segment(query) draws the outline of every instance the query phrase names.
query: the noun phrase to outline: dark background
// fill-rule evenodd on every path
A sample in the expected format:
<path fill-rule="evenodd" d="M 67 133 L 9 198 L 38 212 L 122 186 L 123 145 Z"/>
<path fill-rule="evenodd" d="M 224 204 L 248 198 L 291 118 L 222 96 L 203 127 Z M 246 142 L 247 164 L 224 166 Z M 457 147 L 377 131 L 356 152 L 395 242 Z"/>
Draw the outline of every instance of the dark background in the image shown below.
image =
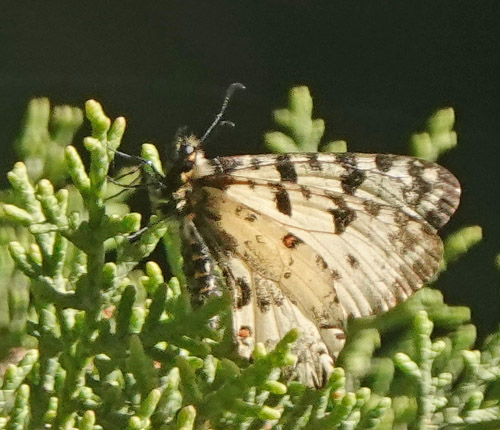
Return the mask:
<path fill-rule="evenodd" d="M 1 168 L 3 177 L 16 158 L 10 146 L 17 135 L 28 100 L 35 96 L 48 96 L 54 104 L 80 105 L 89 98 L 100 100 L 109 116 L 125 115 L 129 124 L 123 147 L 129 152 L 138 153 L 142 142 L 149 141 L 159 145 L 170 142 L 179 125 L 188 124 L 201 134 L 215 115 L 227 84 L 242 81 L 248 89 L 234 98 L 228 117 L 238 125 L 234 130 L 221 132 L 221 138 L 211 146 L 212 155 L 261 151 L 263 132 L 272 128 L 271 110 L 285 105 L 287 92 L 294 84 L 308 85 L 315 100 L 315 116 L 325 119 L 327 126 L 326 139 L 347 139 L 351 151 L 406 153 L 409 135 L 424 128 L 426 118 L 439 107 L 451 106 L 456 110 L 459 147 L 439 160 L 455 174 L 463 185 L 462 208 L 445 229 L 445 234 L 465 225 L 478 224 L 484 228 L 484 241 L 443 275 L 439 283 L 448 303 L 470 306 L 482 335 L 498 326 L 500 277 L 493 260 L 499 251 L 500 175 L 500 99 L 498 95 L 500 75 L 500 3 L 495 1 L 467 2 L 450 1 L 430 2 L 379 1 L 361 2 L 275 0 L 271 1 L 57 2 L 5 2 L 0 5 L 0 139 L 4 155 Z"/>

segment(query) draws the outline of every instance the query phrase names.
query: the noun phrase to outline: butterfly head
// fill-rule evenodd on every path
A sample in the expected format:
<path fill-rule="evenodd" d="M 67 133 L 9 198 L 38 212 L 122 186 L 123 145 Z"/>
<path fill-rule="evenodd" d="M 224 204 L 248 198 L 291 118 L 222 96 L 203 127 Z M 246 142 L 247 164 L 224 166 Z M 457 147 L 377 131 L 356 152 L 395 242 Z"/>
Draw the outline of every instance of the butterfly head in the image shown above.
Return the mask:
<path fill-rule="evenodd" d="M 179 215 L 183 215 L 189 212 L 189 199 L 193 189 L 193 180 L 214 172 L 214 168 L 206 158 L 203 147 L 214 129 L 220 125 L 227 125 L 228 121 L 223 121 L 223 117 L 231 97 L 235 90 L 245 88 L 241 83 L 234 83 L 229 86 L 220 110 L 211 124 L 200 139 L 186 131 L 186 127 L 180 128 L 177 133 L 174 145 L 170 146 L 171 150 L 165 160 L 166 164 L 164 168 L 167 174 L 162 173 L 153 163 L 145 159 L 141 159 L 142 172 L 154 207 L 165 216 Z M 131 157 L 123 153 L 127 158 Z"/>
<path fill-rule="evenodd" d="M 193 135 L 179 137 L 176 143 L 174 159 L 174 165 L 178 166 L 179 170 L 182 172 L 191 172 L 196 162 L 197 155 L 201 150 L 201 144 L 199 139 Z"/>
<path fill-rule="evenodd" d="M 175 149 L 170 159 L 171 163 L 164 180 L 165 184 L 170 184 L 170 187 L 177 188 L 187 184 L 193 176 L 193 171 L 198 163 L 205 158 L 201 142 L 198 138 L 193 135 L 184 135 L 178 137 L 175 145 Z"/>
<path fill-rule="evenodd" d="M 201 141 L 193 135 L 180 135 L 176 140 L 174 149 L 169 158 L 170 165 L 166 167 L 166 174 L 163 175 L 156 171 L 152 172 L 146 172 L 148 177 L 147 181 L 151 200 L 158 211 L 167 216 L 184 213 L 186 209 L 186 204 L 192 191 L 192 180 L 195 176 L 200 165 L 203 165 L 206 160 L 202 147 Z"/>

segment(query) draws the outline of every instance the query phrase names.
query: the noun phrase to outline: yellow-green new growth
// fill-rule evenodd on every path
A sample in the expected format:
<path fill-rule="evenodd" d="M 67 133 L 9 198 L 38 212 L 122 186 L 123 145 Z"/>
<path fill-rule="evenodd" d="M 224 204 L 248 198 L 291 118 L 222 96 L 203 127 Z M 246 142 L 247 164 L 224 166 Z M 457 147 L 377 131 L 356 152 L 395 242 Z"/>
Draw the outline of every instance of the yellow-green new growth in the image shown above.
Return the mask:
<path fill-rule="evenodd" d="M 436 161 L 441 154 L 448 151 L 457 145 L 457 135 L 453 128 L 455 120 L 454 112 L 452 108 L 446 108 L 437 111 L 428 119 L 426 132 L 413 134 L 410 143 L 410 152 L 417 157 L 432 161 Z"/>
<path fill-rule="evenodd" d="M 269 132 L 265 134 L 264 138 L 266 147 L 273 152 L 283 153 L 304 152 L 317 152 L 321 146 L 321 151 L 328 152 L 344 152 L 348 149 L 345 141 L 334 141 L 321 145 L 321 140 L 324 134 L 325 128 L 325 122 L 321 119 L 312 119 L 313 103 L 308 87 L 301 86 L 292 88 L 289 93 L 289 107 L 276 110 L 272 114 L 277 125 L 282 128 L 284 132 L 279 131 Z"/>

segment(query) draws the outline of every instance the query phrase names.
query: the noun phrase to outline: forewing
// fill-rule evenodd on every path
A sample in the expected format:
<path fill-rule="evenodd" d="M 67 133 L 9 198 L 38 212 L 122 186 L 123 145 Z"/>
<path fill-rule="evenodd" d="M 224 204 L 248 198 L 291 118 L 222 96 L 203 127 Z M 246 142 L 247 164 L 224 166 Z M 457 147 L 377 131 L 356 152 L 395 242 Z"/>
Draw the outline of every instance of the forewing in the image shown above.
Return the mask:
<path fill-rule="evenodd" d="M 363 316 L 388 309 L 406 298 L 432 278 L 439 266 L 442 255 L 442 244 L 434 229 L 448 220 L 458 204 L 460 189 L 457 181 L 448 171 L 440 166 L 409 157 L 389 156 L 384 163 L 379 155 L 349 154 L 299 154 L 229 157 L 213 161 L 217 173 L 199 179 L 199 184 L 206 188 L 209 199 L 199 206 L 205 220 L 213 231 L 225 231 L 239 246 L 238 250 L 244 259 L 248 251 L 239 232 L 249 220 L 264 219 L 264 225 L 280 226 L 280 235 L 292 234 L 313 251 L 308 271 L 312 276 L 320 265 L 330 274 L 330 287 L 334 290 L 345 314 L 351 316 Z M 260 265 L 267 267 L 265 261 L 282 250 L 260 247 Z M 280 285 L 289 294 L 300 289 L 294 280 Z M 255 228 L 254 235 L 266 236 L 273 233 L 269 227 L 265 232 Z M 316 290 L 317 283 L 310 278 L 307 290 Z M 232 202 L 234 208 L 228 209 L 225 202 Z"/>
<path fill-rule="evenodd" d="M 434 163 L 412 157 L 384 154 L 342 153 L 338 154 L 324 153 L 305 153 L 307 154 L 251 155 L 217 158 L 210 160 L 211 168 L 218 177 L 228 176 L 234 181 L 240 180 L 250 184 L 254 181 L 267 181 L 274 184 L 283 183 L 298 184 L 306 197 L 310 187 L 320 190 L 355 196 L 365 200 L 368 210 L 380 204 L 399 208 L 413 218 L 424 219 L 428 224 L 437 229 L 444 225 L 457 208 L 460 196 L 460 185 L 457 179 L 446 169 Z"/>

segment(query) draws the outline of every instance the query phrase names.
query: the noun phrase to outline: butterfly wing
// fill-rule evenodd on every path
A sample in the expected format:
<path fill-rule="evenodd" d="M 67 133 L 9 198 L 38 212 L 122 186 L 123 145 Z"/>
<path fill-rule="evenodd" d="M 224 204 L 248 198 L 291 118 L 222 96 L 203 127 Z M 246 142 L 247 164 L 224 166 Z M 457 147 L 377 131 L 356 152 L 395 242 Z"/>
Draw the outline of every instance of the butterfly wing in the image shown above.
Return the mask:
<path fill-rule="evenodd" d="M 235 303 L 233 321 L 241 353 L 248 356 L 254 342 L 261 342 L 272 347 L 290 328 L 299 327 L 304 333 L 295 348 L 298 358 L 297 372 L 300 379 L 310 385 L 320 385 L 331 370 L 333 363 L 329 356 L 336 357 L 344 343 L 343 326 L 346 318 L 369 315 L 389 309 L 408 297 L 434 275 L 441 261 L 442 243 L 435 231 L 448 220 L 458 204 L 460 189 L 457 180 L 441 166 L 408 157 L 359 154 L 299 154 L 226 157 L 209 161 L 194 179 L 193 203 L 196 226 L 217 258 L 234 293 Z"/>

